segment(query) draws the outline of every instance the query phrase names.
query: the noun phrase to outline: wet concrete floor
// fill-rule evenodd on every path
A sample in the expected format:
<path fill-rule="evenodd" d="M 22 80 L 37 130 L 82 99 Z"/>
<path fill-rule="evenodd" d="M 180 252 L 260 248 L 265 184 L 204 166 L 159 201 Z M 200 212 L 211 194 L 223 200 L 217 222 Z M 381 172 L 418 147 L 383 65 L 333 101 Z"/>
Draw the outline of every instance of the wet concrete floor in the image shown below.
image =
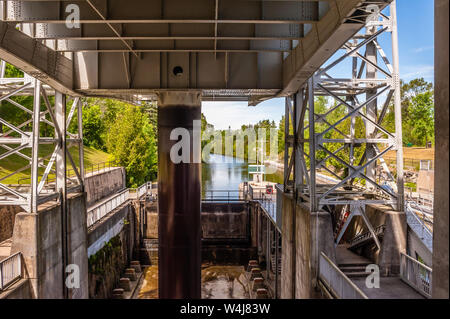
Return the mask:
<path fill-rule="evenodd" d="M 246 269 L 242 266 L 228 265 L 209 265 L 203 264 L 201 273 L 202 281 L 201 289 L 202 299 L 245 299 L 249 298 L 248 287 L 248 281 L 244 274 Z M 138 286 L 139 292 L 137 298 L 140 299 L 158 299 L 158 266 L 150 266 L 145 269 L 142 283 Z"/>

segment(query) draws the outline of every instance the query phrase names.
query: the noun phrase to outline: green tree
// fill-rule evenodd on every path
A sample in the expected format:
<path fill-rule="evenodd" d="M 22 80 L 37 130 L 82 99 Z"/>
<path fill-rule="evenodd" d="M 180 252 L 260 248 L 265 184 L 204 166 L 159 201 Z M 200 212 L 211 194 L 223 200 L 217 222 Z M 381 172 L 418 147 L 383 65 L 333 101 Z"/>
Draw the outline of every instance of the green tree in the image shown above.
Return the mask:
<path fill-rule="evenodd" d="M 103 137 L 105 129 L 104 121 L 102 117 L 102 113 L 99 105 L 83 105 L 83 141 L 84 145 L 92 147 L 97 149 L 106 151 L 106 147 L 105 142 Z"/>
<path fill-rule="evenodd" d="M 19 69 L 7 63 L 6 64 L 5 73 L 5 77 L 8 78 L 22 78 L 24 75 L 24 73 Z"/>
<path fill-rule="evenodd" d="M 430 133 L 432 129 L 434 132 L 434 97 L 433 84 L 425 81 L 422 77 L 417 79 L 414 79 L 409 82 L 401 81 L 401 100 L 402 120 L 403 144 L 406 145 L 425 146 L 427 139 L 433 141 L 434 133 Z M 389 112 L 384 119 L 383 124 L 390 132 L 395 132 L 395 120 L 393 101 L 389 107 Z M 422 129 L 417 129 L 416 125 L 423 125 L 428 122 L 429 133 Z M 425 116 L 422 122 L 419 116 Z M 426 138 L 424 134 L 428 136 Z"/>
<path fill-rule="evenodd" d="M 126 104 L 124 104 L 124 107 L 119 110 L 114 121 L 107 130 L 106 139 L 107 150 L 112 156 L 114 160 L 118 161 L 121 166 L 124 166 L 127 174 L 127 183 L 129 187 L 136 187 L 141 184 L 156 177 L 157 169 L 157 154 L 156 139 L 153 126 L 150 122 L 149 116 L 143 111 L 142 107 Z"/>
<path fill-rule="evenodd" d="M 426 92 L 418 94 L 411 99 L 408 111 L 409 116 L 406 120 L 411 129 L 408 135 L 409 135 L 413 144 L 419 146 L 425 146 L 429 141 L 434 142 L 434 104 L 433 91 L 426 91 Z"/>

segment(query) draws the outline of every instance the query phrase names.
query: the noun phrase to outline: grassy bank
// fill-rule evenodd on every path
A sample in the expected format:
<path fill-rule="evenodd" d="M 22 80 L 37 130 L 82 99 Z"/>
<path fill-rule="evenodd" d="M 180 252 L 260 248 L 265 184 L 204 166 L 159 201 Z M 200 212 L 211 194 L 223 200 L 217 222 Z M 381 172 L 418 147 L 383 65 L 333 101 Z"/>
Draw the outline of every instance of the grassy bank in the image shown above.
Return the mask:
<path fill-rule="evenodd" d="M 0 178 L 4 177 L 21 168 L 29 164 L 27 160 L 17 155 L 13 155 L 1 160 L 0 161 Z M 109 161 L 109 154 L 89 147 L 84 147 L 84 163 L 85 167 L 89 167 L 90 165 Z M 9 177 L 2 181 L 3 184 L 17 184 L 19 179 L 24 178 L 30 178 L 30 169 L 26 169 L 26 170 Z M 39 151 L 39 156 L 43 157 L 51 154 L 54 148 L 54 145 L 41 145 Z M 69 147 L 69 151 L 75 163 L 78 163 L 79 155 L 77 146 Z M 31 149 L 27 149 L 22 151 L 23 154 L 31 156 Z M 40 167 L 39 174 L 42 175 L 45 169 Z M 72 168 L 68 159 L 67 158 L 68 168 Z M 0 154 L 5 153 L 4 149 L 0 150 Z M 29 180 L 24 180 L 23 183 L 29 183 Z M 50 174 L 50 178 L 54 177 Z"/>

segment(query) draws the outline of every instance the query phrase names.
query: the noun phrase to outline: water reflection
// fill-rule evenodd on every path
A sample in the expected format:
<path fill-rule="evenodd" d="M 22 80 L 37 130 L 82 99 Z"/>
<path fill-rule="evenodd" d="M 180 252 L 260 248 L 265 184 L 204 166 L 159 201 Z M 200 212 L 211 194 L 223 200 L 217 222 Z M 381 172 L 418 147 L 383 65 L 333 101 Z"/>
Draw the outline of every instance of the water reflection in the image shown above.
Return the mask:
<path fill-rule="evenodd" d="M 205 190 L 238 190 L 240 183 L 249 180 L 248 171 L 248 163 L 241 159 L 231 157 L 222 155 L 211 154 L 209 163 L 202 163 L 202 192 L 205 196 Z M 282 172 L 278 171 L 274 174 L 265 175 L 265 180 L 278 183 L 282 183 L 283 179 Z"/>

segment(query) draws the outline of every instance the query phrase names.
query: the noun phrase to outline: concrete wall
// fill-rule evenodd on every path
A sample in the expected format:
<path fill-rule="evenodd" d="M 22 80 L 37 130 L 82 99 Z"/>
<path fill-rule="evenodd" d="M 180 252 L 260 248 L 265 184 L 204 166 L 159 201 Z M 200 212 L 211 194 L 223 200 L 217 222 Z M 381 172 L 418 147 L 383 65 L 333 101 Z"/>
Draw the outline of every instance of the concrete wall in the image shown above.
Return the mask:
<path fill-rule="evenodd" d="M 93 205 L 99 201 L 116 193 L 122 190 L 126 187 L 126 178 L 125 169 L 122 167 L 117 167 L 102 173 L 97 173 L 94 175 L 90 175 L 85 178 L 85 191 L 87 195 L 87 208 Z"/>
<path fill-rule="evenodd" d="M 23 212 L 17 207 L 4 207 L 1 216 L 1 228 L 0 236 L 5 239 L 12 236 L 11 253 L 22 252 L 25 266 L 25 278 L 29 278 L 26 285 L 20 286 L 22 291 L 26 287 L 30 287 L 29 296 L 33 298 L 62 298 L 65 287 L 64 283 L 67 275 L 63 268 L 62 229 L 61 206 L 55 202 L 49 202 L 39 206 L 39 214 L 30 214 Z M 67 264 L 77 265 L 80 275 L 80 288 L 68 289 L 68 297 L 75 299 L 89 297 L 88 282 L 88 247 L 100 241 L 100 248 L 106 243 L 101 240 L 113 230 L 118 221 L 122 222 L 122 228 L 118 231 L 122 237 L 122 248 L 125 252 L 125 261 L 131 260 L 138 242 L 139 233 L 135 216 L 135 209 L 131 202 L 127 203 L 124 208 L 115 213 L 91 229 L 88 238 L 87 227 L 87 207 L 125 188 L 125 173 L 123 168 L 115 168 L 106 172 L 86 177 L 85 183 L 86 189 L 86 194 L 69 194 L 67 205 L 67 247 L 68 251 Z"/>
<path fill-rule="evenodd" d="M 254 209 L 249 210 L 245 204 L 241 203 L 202 203 L 201 224 L 202 222 L 202 239 L 226 239 L 249 240 L 251 231 L 249 224 L 249 220 L 252 225 L 256 225 L 255 221 L 251 222 L 249 218 L 248 210 L 254 212 Z M 146 207 L 145 234 L 145 238 L 154 239 L 158 239 L 158 215 L 156 202 L 147 202 Z M 256 248 L 256 242 L 252 245 Z M 253 232 L 257 231 L 253 228 Z"/>
<path fill-rule="evenodd" d="M 389 276 L 393 275 L 395 276 L 400 274 L 400 252 L 405 253 L 406 251 L 407 226 L 405 213 L 393 211 L 385 212 L 386 217 L 385 226 L 386 226 L 377 262 L 380 268 L 380 272 L 381 276 Z"/>
<path fill-rule="evenodd" d="M 118 167 L 105 172 L 92 175 L 90 173 L 85 179 L 85 190 L 87 198 L 87 202 L 86 206 L 89 207 L 101 200 L 118 192 L 126 187 L 125 174 L 124 168 Z M 0 206 L 0 242 L 1 242 L 12 237 L 14 225 L 15 217 L 16 214 L 24 211 L 20 206 L 13 206 L 9 205 L 7 206 Z"/>
<path fill-rule="evenodd" d="M 319 254 L 323 251 L 331 260 L 335 261 L 336 259 L 333 237 L 331 215 L 326 212 L 311 213 L 307 204 L 301 203 L 295 204 L 293 199 L 282 193 L 283 198 L 282 239 L 281 299 L 306 299 L 319 297 L 315 288 Z"/>
<path fill-rule="evenodd" d="M 88 232 L 88 249 L 89 255 L 93 254 L 100 250 L 104 244 L 121 232 L 126 228 L 127 229 L 127 245 L 129 248 L 128 255 L 128 259 L 133 258 L 133 251 L 137 246 L 138 240 L 136 237 L 137 222 L 136 217 L 136 210 L 131 200 L 110 213 L 106 218 L 91 227 Z M 105 236 L 110 231 L 118 227 L 116 232 L 107 238 Z M 99 245 L 96 249 L 92 250 L 93 246 L 96 246 Z"/>
<path fill-rule="evenodd" d="M 432 252 L 424 245 L 422 241 L 416 233 L 408 227 L 407 238 L 407 251 L 408 255 L 414 257 L 412 258 L 416 258 L 416 255 L 419 255 L 427 266 L 432 267 Z"/>
<path fill-rule="evenodd" d="M 422 193 L 434 193 L 434 176 L 435 171 L 429 171 L 421 170 L 418 175 L 417 182 L 417 192 Z"/>
<path fill-rule="evenodd" d="M 144 222 L 144 228 L 145 232 L 144 236 L 145 238 L 154 239 L 158 239 L 158 220 L 157 205 L 157 201 L 152 202 L 148 201 L 147 203 L 146 201 L 145 213 L 146 219 L 142 222 Z"/>
<path fill-rule="evenodd" d="M 31 294 L 32 298 L 62 298 L 65 279 L 63 271 L 62 244 L 61 207 L 53 201 L 40 206 L 38 214 L 21 213 L 17 214 L 12 241 L 11 253 L 22 252 L 25 268 L 26 278 L 30 278 Z M 69 298 L 88 298 L 87 273 L 87 236 L 86 215 L 85 194 L 73 194 L 68 198 L 67 211 L 67 228 L 68 264 L 74 264 L 78 266 L 80 277 L 80 288 L 69 289 Z"/>
<path fill-rule="evenodd" d="M 435 134 L 436 138 L 435 143 L 435 171 L 438 172 L 435 177 L 434 221 L 433 240 L 433 289 L 432 294 L 433 298 L 449 298 L 449 124 L 449 19 L 449 0 L 435 0 L 435 101 Z"/>
<path fill-rule="evenodd" d="M 281 280 L 281 295 L 280 293 L 282 299 L 291 299 L 294 297 L 293 292 L 294 277 L 293 263 L 292 259 L 294 255 L 294 236 L 293 229 L 294 221 L 293 217 L 294 211 L 294 203 L 292 199 L 288 198 L 283 194 L 276 194 L 282 197 L 283 206 L 282 215 L 282 243 Z"/>
<path fill-rule="evenodd" d="M 333 231 L 332 224 L 331 215 L 327 212 L 322 211 L 317 213 L 310 213 L 311 244 L 311 266 L 313 282 L 315 287 L 315 279 L 318 275 L 319 259 L 321 251 L 324 252 L 332 261 L 336 263 L 336 251 L 334 243 Z M 307 207 L 303 207 L 303 209 L 310 209 Z M 316 237 L 316 233 L 318 234 Z"/>
<path fill-rule="evenodd" d="M 113 290 L 117 285 L 122 273 L 131 260 L 138 260 L 139 248 L 140 241 L 138 232 L 138 228 L 139 201 L 129 201 L 110 213 L 105 219 L 94 225 L 88 230 L 88 241 L 89 263 L 88 277 L 89 287 L 89 298 L 97 299 L 110 298 Z"/>
<path fill-rule="evenodd" d="M 249 240 L 249 217 L 246 205 L 242 203 L 235 203 L 231 204 L 225 203 L 202 203 L 201 223 L 202 233 L 202 239 L 207 240 L 233 239 L 240 240 Z"/>
<path fill-rule="evenodd" d="M 5 299 L 30 299 L 32 298 L 30 280 L 28 279 L 21 279 L 1 292 L 0 295 L 0 300 Z"/>
<path fill-rule="evenodd" d="M 256 228 L 251 226 L 257 224 L 253 218 L 249 225 L 249 214 L 256 219 L 257 213 L 253 206 L 247 213 L 247 207 L 242 203 L 202 203 L 201 223 L 202 231 L 202 262 L 209 262 L 231 264 L 247 264 L 250 259 L 257 259 Z M 158 215 L 156 202 L 145 202 L 144 233 L 148 247 L 140 249 L 141 252 L 140 257 L 142 263 L 147 264 L 153 264 L 157 259 L 157 254 L 155 257 L 155 248 L 157 247 L 158 233 Z"/>

